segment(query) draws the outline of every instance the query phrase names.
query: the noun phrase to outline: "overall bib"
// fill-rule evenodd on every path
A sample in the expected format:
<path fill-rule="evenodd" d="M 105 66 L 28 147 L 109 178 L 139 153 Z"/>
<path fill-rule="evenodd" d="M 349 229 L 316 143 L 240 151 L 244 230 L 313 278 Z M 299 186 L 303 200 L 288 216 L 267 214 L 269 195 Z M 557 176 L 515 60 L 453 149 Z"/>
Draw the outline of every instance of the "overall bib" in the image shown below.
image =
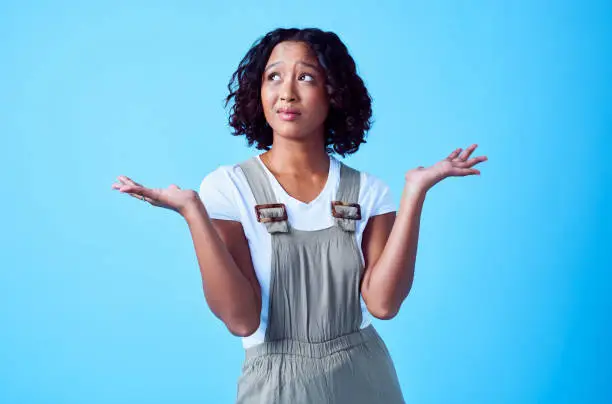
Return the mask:
<path fill-rule="evenodd" d="M 355 237 L 356 221 L 362 219 L 358 199 L 361 173 L 341 163 L 340 181 L 336 199 L 330 207 L 330 215 L 334 215 L 334 226 L 314 231 L 303 231 L 291 228 L 284 205 L 278 204 L 266 173 L 255 157 L 240 165 L 257 203 L 255 210 L 258 219 L 271 235 L 272 244 L 269 313 L 264 342 L 246 349 L 242 373 L 238 381 L 237 404 L 287 403 L 294 404 L 343 404 L 404 403 L 395 368 L 384 343 L 372 325 L 361 330 L 360 281 L 364 270 L 360 250 Z"/>

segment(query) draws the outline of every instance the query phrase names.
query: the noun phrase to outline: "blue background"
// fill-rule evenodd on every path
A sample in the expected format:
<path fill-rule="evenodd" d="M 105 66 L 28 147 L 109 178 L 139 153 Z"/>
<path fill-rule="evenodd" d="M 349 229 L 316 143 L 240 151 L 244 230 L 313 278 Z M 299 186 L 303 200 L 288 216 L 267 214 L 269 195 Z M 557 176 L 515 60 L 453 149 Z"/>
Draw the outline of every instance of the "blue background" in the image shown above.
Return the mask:
<path fill-rule="evenodd" d="M 110 189 L 115 177 L 123 173 L 148 186 L 165 187 L 172 183 L 196 190 L 202 178 L 220 164 L 236 163 L 257 152 L 229 134 L 223 102 L 229 77 L 255 39 L 276 27 L 315 26 L 338 33 L 348 46 L 373 97 L 375 124 L 359 153 L 345 161 L 388 182 L 399 202 L 405 170 L 434 163 L 456 148 L 478 143 L 477 155 L 488 155 L 480 177 L 450 178 L 433 187 L 425 201 L 414 288 L 395 320 L 374 322 L 390 347 L 408 403 L 612 403 L 611 248 L 610 138 L 612 125 L 612 3 L 600 1 L 524 1 L 327 2 L 150 2 L 4 1 L 0 3 L 0 120 L 2 185 L 0 271 L 0 403 L 232 403 L 243 354 L 241 345 L 207 309 L 188 227 L 176 213 L 154 208 Z"/>

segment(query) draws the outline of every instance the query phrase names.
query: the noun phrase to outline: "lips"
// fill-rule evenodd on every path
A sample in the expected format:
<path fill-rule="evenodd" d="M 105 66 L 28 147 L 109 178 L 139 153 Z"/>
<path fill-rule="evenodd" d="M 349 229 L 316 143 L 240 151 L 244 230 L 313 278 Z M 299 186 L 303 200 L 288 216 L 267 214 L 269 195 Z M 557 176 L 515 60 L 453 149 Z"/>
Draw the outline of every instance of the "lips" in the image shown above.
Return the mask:
<path fill-rule="evenodd" d="M 300 111 L 298 109 L 286 107 L 282 107 L 277 110 L 278 113 L 297 114 L 298 116 L 300 113 Z"/>
<path fill-rule="evenodd" d="M 279 108 L 277 111 L 281 120 L 288 121 L 292 121 L 297 119 L 301 114 L 298 109 L 290 108 Z"/>

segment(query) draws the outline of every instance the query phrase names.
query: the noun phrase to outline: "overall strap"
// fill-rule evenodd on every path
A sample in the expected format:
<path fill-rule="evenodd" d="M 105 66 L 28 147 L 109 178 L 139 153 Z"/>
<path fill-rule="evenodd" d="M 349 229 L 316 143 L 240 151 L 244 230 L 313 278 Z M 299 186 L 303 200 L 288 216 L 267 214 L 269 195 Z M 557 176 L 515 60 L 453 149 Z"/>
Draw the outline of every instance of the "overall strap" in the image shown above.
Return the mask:
<path fill-rule="evenodd" d="M 240 164 L 239 164 L 246 178 L 257 204 L 254 208 L 258 222 L 262 223 L 266 226 L 268 233 L 285 233 L 289 231 L 287 213 L 285 205 L 278 203 L 266 172 L 258 160 L 258 157 L 254 157 Z"/>
<path fill-rule="evenodd" d="M 340 162 L 340 182 L 335 201 L 332 201 L 332 214 L 337 225 L 342 229 L 348 232 L 354 232 L 356 229 L 356 222 L 361 219 L 361 209 L 358 203 L 361 177 L 360 172 Z"/>

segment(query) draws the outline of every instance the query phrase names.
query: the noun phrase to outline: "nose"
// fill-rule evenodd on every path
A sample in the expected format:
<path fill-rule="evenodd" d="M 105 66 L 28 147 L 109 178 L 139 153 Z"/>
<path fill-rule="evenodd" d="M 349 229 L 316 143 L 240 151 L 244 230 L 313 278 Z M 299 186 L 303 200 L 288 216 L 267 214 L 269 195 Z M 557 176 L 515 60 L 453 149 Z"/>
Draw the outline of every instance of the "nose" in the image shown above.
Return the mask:
<path fill-rule="evenodd" d="M 286 80 L 281 89 L 280 96 L 280 100 L 284 102 L 291 102 L 296 100 L 296 93 L 294 87 L 294 80 L 290 79 L 292 80 Z"/>

